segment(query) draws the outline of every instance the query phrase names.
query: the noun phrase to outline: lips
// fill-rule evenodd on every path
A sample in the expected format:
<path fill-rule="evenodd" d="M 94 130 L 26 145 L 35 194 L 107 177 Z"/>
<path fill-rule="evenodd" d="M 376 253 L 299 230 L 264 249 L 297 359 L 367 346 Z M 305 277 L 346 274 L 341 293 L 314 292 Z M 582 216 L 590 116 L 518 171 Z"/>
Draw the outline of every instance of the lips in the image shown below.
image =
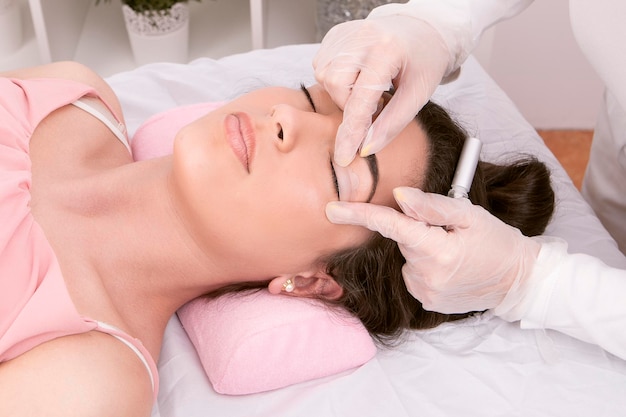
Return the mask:
<path fill-rule="evenodd" d="M 249 116 L 244 113 L 236 113 L 227 115 L 224 122 L 227 140 L 236 157 L 237 157 L 245 169 L 249 172 L 254 153 L 255 141 L 255 134 Z"/>

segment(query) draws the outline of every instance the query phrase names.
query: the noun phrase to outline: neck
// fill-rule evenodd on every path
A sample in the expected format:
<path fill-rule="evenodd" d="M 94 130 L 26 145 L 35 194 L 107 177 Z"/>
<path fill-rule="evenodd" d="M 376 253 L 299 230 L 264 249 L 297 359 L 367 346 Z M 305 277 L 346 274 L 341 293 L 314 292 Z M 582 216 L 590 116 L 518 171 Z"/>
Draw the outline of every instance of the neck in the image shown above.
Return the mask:
<path fill-rule="evenodd" d="M 171 159 L 167 157 L 128 165 L 103 174 L 85 184 L 84 193 L 78 193 L 81 202 L 77 207 L 79 218 L 86 219 L 81 224 L 81 235 L 86 242 L 81 243 L 93 265 L 114 308 L 134 332 L 148 345 L 153 337 L 145 334 L 161 335 L 170 316 L 187 301 L 218 288 L 226 283 L 222 279 L 227 276 L 210 253 L 204 253 L 194 241 L 174 201 L 170 187 Z M 151 344 L 160 344 L 160 339 Z"/>

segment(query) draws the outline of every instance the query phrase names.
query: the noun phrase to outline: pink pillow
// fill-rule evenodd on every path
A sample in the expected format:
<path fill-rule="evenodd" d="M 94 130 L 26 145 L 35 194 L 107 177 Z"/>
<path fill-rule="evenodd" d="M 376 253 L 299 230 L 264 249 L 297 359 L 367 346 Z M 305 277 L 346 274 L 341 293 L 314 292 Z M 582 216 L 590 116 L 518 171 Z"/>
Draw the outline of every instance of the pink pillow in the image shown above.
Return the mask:
<path fill-rule="evenodd" d="M 167 155 L 172 153 L 174 139 L 178 131 L 186 125 L 221 106 L 224 102 L 210 102 L 206 103 L 200 103 L 184 106 L 174 108 L 154 115 L 148 119 L 139 127 L 131 140 L 131 150 L 135 161 L 150 159 Z"/>
<path fill-rule="evenodd" d="M 266 391 L 313 379 L 324 377 L 357 367 L 370 360 L 377 351 L 372 339 L 360 321 L 347 313 L 330 308 L 319 301 L 272 294 L 265 290 L 250 294 L 231 294 L 213 300 L 197 299 L 185 305 L 178 311 L 178 315 L 190 339 L 198 352 L 202 365 L 214 388 L 218 393 L 235 395 L 248 394 Z"/>
<path fill-rule="evenodd" d="M 257 293 L 228 295 L 215 300 L 198 299 L 189 303 L 179 310 L 178 315 L 198 354 L 204 369 L 215 390 L 220 393 L 235 395 L 262 392 L 313 379 L 335 374 L 360 366 L 372 358 L 376 352 L 375 344 L 360 321 L 346 313 L 329 308 L 318 301 L 272 294 L 264 290 Z M 162 112 L 148 119 L 137 131 L 131 141 L 134 159 L 141 160 L 163 156 L 171 153 L 175 135 L 185 125 L 219 107 L 223 103 L 199 103 Z"/>

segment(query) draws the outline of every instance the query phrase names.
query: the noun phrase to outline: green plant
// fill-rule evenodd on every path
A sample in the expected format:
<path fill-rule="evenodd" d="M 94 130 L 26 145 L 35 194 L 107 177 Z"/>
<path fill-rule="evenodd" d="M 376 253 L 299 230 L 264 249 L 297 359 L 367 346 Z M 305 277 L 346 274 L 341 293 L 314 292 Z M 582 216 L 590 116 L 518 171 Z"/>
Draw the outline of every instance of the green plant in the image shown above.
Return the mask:
<path fill-rule="evenodd" d="M 122 3 L 127 5 L 136 12 L 139 13 L 163 11 L 170 9 L 174 5 L 181 2 L 186 2 L 189 0 L 121 0 Z M 100 0 L 96 0 L 96 5 L 100 4 Z M 102 0 L 103 2 L 109 2 L 112 0 Z M 199 2 L 200 0 L 194 0 Z"/>

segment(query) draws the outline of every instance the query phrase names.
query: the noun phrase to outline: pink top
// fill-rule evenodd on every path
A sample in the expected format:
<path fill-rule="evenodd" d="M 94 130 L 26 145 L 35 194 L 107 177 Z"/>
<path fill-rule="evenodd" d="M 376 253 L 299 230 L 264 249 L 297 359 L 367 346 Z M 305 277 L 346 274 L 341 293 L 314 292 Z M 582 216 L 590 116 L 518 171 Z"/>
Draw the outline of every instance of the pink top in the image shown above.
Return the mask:
<path fill-rule="evenodd" d="M 72 103 L 86 95 L 99 97 L 93 88 L 71 80 L 55 79 L 37 79 L 21 80 L 0 78 L 0 217 L 2 224 L 0 231 L 0 362 L 9 360 L 43 343 L 62 336 L 82 333 L 95 330 L 111 334 L 131 347 L 144 363 L 151 374 L 155 398 L 158 388 L 158 381 L 156 365 L 148 352 L 139 341 L 110 326 L 82 316 L 78 313 L 68 293 L 57 259 L 42 230 L 33 217 L 30 210 L 31 162 L 29 155 L 29 141 L 33 132 L 39 123 L 54 110 Z"/>

